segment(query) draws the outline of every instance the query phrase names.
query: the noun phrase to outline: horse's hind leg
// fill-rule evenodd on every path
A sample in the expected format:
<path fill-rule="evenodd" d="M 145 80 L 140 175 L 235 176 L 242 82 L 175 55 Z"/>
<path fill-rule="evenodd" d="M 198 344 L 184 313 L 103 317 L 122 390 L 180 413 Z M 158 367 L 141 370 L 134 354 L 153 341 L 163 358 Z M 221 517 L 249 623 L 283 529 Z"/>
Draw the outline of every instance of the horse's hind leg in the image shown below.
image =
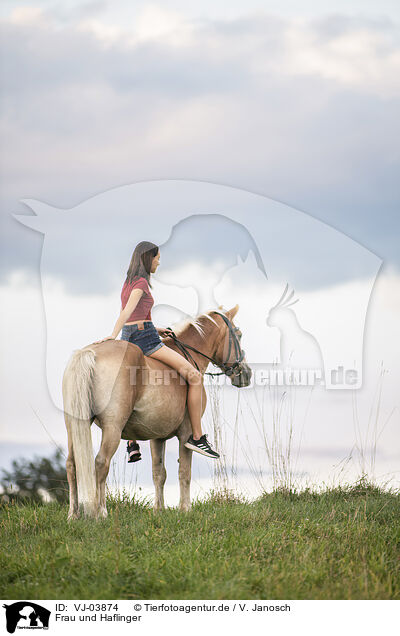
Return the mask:
<path fill-rule="evenodd" d="M 121 430 L 113 424 L 103 424 L 102 431 L 102 438 L 100 448 L 95 460 L 96 481 L 97 499 L 99 514 L 100 517 L 107 517 L 107 512 L 105 498 L 105 486 L 106 480 L 109 470 L 111 459 L 115 453 L 119 445 L 121 438 Z"/>
<path fill-rule="evenodd" d="M 68 439 L 68 455 L 66 463 L 67 478 L 69 486 L 69 510 L 67 520 L 78 518 L 79 514 L 77 486 L 75 461 L 74 456 L 72 440 L 72 436 L 69 425 L 67 413 L 65 417 Z"/>
<path fill-rule="evenodd" d="M 156 511 L 164 509 L 164 486 L 166 479 L 166 471 L 164 463 L 165 451 L 165 440 L 155 439 L 150 441 L 150 445 L 152 458 L 152 468 L 153 480 L 155 487 L 155 493 L 154 510 Z"/>
<path fill-rule="evenodd" d="M 191 509 L 190 493 L 191 473 L 192 455 L 192 451 L 184 446 L 187 436 L 179 439 L 179 473 L 180 495 L 180 499 L 179 506 L 180 510 L 187 512 Z"/>

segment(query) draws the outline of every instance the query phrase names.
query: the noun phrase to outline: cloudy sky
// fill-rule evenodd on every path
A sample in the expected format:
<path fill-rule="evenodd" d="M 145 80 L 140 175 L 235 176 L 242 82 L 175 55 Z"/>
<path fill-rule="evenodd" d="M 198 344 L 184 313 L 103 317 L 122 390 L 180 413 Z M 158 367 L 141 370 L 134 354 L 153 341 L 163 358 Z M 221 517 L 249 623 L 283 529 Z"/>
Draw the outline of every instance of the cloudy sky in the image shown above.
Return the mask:
<path fill-rule="evenodd" d="M 13 445 L 21 437 L 46 445 L 49 439 L 26 401 L 17 399 L 21 392 L 19 369 L 23 368 L 25 392 L 59 444 L 66 443 L 61 420 L 52 408 L 45 382 L 45 311 L 41 290 L 40 267 L 43 235 L 20 225 L 11 213 L 34 214 L 21 200 L 36 199 L 56 208 L 72 209 L 93 196 L 123 185 L 150 180 L 180 179 L 222 184 L 260 194 L 314 217 L 356 241 L 383 261 L 373 313 L 379 335 L 372 336 L 374 353 L 369 353 L 370 379 L 365 398 L 371 402 L 381 360 L 390 358 L 392 380 L 385 403 L 388 414 L 397 405 L 396 394 L 399 304 L 399 180 L 400 14 L 397 1 L 355 1 L 320 2 L 258 1 L 225 3 L 220 1 L 106 2 L 11 2 L 4 0 L 0 8 L 2 57 L 1 78 L 1 250 L 0 279 L 4 310 L 2 321 L 3 349 L 3 441 Z M 66 312 L 82 295 L 83 280 L 72 268 L 53 267 L 54 282 L 69 289 L 61 301 Z M 105 281 L 103 302 L 113 302 L 114 284 L 105 262 L 96 280 Z M 328 286 L 346 284 L 340 262 L 325 281 Z M 394 416 L 389 424 L 385 448 L 390 449 L 399 438 Z M 308 287 L 323 289 L 323 281 L 316 277 Z M 110 221 L 117 210 L 109 209 L 101 219 Z M 397 460 L 391 459 L 384 468 L 395 472 Z M 361 276 L 354 274 L 354 285 L 364 284 Z M 310 446 L 319 437 L 310 433 Z M 351 447 L 350 435 L 343 448 Z M 323 439 L 314 448 L 324 448 Z"/>

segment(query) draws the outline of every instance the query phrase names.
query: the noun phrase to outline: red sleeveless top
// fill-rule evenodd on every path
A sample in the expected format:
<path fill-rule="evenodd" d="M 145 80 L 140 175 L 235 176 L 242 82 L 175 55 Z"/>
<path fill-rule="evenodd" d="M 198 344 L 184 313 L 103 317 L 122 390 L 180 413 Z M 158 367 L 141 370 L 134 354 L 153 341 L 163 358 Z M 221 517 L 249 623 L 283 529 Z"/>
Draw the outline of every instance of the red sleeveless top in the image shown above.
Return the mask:
<path fill-rule="evenodd" d="M 154 303 L 147 280 L 141 276 L 130 283 L 125 282 L 123 286 L 121 294 L 122 310 L 124 309 L 129 299 L 131 293 L 133 289 L 142 289 L 144 293 L 142 295 L 136 307 L 126 322 L 132 322 L 142 320 L 152 320 L 151 315 L 151 309 Z"/>

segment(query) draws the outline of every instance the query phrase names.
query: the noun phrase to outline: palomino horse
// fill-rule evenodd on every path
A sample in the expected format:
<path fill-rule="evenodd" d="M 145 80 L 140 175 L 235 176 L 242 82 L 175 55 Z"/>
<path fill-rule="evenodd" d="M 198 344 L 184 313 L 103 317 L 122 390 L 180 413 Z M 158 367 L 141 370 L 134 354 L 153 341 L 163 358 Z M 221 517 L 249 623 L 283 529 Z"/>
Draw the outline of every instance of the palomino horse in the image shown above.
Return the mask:
<path fill-rule="evenodd" d="M 68 435 L 67 477 L 69 483 L 70 505 L 68 519 L 78 518 L 81 507 L 85 516 L 106 517 L 105 484 L 111 459 L 117 449 L 121 439 L 151 440 L 153 479 L 155 486 L 155 510 L 164 509 L 163 489 L 166 477 L 164 463 L 165 441 L 175 436 L 179 439 L 180 510 L 190 509 L 190 488 L 192 451 L 183 446 L 192 431 L 186 404 L 188 385 L 178 372 L 160 361 L 144 355 L 138 346 L 123 340 L 107 340 L 98 344 L 92 344 L 74 352 L 64 372 L 63 383 L 64 414 Z M 231 323 L 238 309 L 237 305 L 229 311 L 210 311 L 184 323 L 177 331 L 164 339 L 165 344 L 188 358 L 204 375 L 210 360 L 230 378 L 232 385 L 239 387 L 249 386 L 252 371 L 245 361 L 240 345 L 241 331 Z M 103 430 L 99 452 L 94 461 L 90 426 L 94 422 Z M 202 415 L 206 405 L 206 393 L 203 386 Z"/>

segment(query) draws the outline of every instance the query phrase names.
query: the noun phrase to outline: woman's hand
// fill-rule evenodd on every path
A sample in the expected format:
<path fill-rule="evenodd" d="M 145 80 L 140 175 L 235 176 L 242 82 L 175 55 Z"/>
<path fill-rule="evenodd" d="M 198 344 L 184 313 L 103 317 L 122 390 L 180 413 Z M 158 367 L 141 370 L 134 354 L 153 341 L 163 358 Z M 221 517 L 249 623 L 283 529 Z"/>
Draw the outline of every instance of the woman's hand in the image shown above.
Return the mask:
<path fill-rule="evenodd" d="M 113 336 L 110 336 L 106 337 L 100 340 L 94 342 L 91 344 L 98 344 L 107 340 L 111 340 L 111 339 L 115 340 L 115 337 Z"/>
<path fill-rule="evenodd" d="M 157 328 L 157 330 L 158 334 L 162 337 L 167 337 L 169 334 L 170 336 L 170 328 Z"/>

